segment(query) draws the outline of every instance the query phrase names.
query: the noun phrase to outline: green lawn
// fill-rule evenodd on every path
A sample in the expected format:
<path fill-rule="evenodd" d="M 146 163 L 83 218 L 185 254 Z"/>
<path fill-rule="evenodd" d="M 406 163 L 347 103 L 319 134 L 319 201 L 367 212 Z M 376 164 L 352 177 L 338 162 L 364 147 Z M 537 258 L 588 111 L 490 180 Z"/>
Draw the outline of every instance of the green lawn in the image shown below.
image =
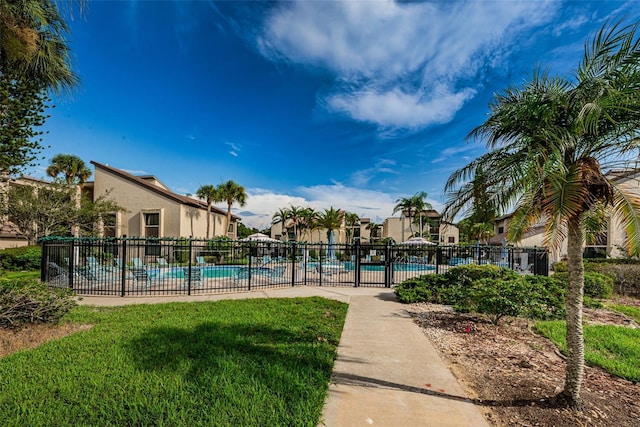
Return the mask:
<path fill-rule="evenodd" d="M 614 375 L 634 381 L 640 381 L 640 329 L 633 329 L 620 326 L 604 325 L 584 325 L 585 349 L 585 360 L 588 364 L 600 367 Z M 566 353 L 566 345 L 565 322 L 559 321 L 536 322 L 535 330 L 552 340 L 565 355 Z"/>
<path fill-rule="evenodd" d="M 634 306 L 622 305 L 608 305 L 607 307 L 608 309 L 622 313 L 640 323 L 640 308 Z"/>
<path fill-rule="evenodd" d="M 14 271 L 8 271 L 0 273 L 0 280 L 5 280 L 28 279 L 40 279 L 41 272 L 38 270 L 36 271 L 22 271 L 18 272 Z"/>
<path fill-rule="evenodd" d="M 126 306 L 114 308 L 78 307 L 65 317 L 66 321 L 94 324 L 91 329 L 0 359 L 0 417 L 3 426 L 106 426 L 314 426 L 318 424 L 347 308 L 346 304 L 320 298 L 270 299 Z"/>

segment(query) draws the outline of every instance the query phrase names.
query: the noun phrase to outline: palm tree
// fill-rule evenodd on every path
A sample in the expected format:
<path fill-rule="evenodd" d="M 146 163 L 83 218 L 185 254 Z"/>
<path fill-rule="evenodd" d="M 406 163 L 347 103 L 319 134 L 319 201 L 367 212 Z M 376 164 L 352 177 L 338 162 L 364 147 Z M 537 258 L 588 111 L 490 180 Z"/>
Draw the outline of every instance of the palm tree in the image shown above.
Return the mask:
<path fill-rule="evenodd" d="M 306 207 L 303 211 L 301 215 L 300 227 L 301 229 L 301 235 L 308 231 L 310 235 L 316 226 L 317 213 L 314 209 L 310 207 Z"/>
<path fill-rule="evenodd" d="M 86 165 L 83 160 L 77 156 L 69 154 L 59 154 L 50 159 L 50 166 L 47 167 L 46 172 L 49 177 L 56 178 L 62 174 L 65 182 L 70 189 L 75 185 L 84 183 L 91 175 L 91 170 Z"/>
<path fill-rule="evenodd" d="M 360 218 L 357 214 L 349 212 L 345 212 L 344 216 L 344 220 L 346 228 L 347 243 L 351 242 L 353 233 L 354 235 L 354 228 L 360 225 Z"/>
<path fill-rule="evenodd" d="M 379 229 L 380 231 L 381 225 L 374 222 L 369 222 L 371 223 L 367 224 L 366 229 L 370 231 L 370 238 L 372 242 L 374 239 L 379 237 L 378 234 Z"/>
<path fill-rule="evenodd" d="M 326 230 L 328 242 L 332 239 L 330 237 L 334 230 L 340 229 L 344 221 L 344 211 L 330 207 L 329 209 L 325 209 L 324 212 L 319 215 L 318 221 L 318 225 Z"/>
<path fill-rule="evenodd" d="M 298 206 L 290 205 L 289 212 L 289 218 L 294 229 L 294 234 L 297 241 L 300 237 L 299 233 L 300 231 L 300 226 L 304 218 L 304 208 Z"/>
<path fill-rule="evenodd" d="M 76 207 L 80 208 L 81 204 L 80 195 L 81 194 L 79 185 L 85 182 L 90 177 L 92 172 L 86 165 L 83 160 L 77 156 L 69 154 L 59 154 L 50 159 L 50 165 L 46 170 L 47 175 L 55 179 L 62 174 L 70 194 L 71 198 L 75 200 Z M 79 232 L 79 227 L 75 226 L 70 227 L 72 235 L 77 236 Z"/>
<path fill-rule="evenodd" d="M 231 221 L 231 209 L 233 204 L 236 203 L 243 207 L 246 203 L 247 195 L 244 187 L 243 187 L 231 180 L 230 180 L 221 184 L 217 188 L 218 201 L 223 201 L 227 203 L 226 224 L 225 223 L 226 236 L 229 232 L 229 225 Z"/>
<path fill-rule="evenodd" d="M 62 16 L 55 1 L 49 0 L 14 0 L 0 2 L 0 73 L 23 77 L 30 81 L 38 82 L 43 89 L 52 89 L 56 92 L 63 90 L 69 90 L 78 84 L 79 78 L 70 68 L 70 48 L 67 41 L 68 26 Z"/>
<path fill-rule="evenodd" d="M 272 217 L 272 226 L 278 223 L 282 223 L 282 232 L 284 236 L 287 236 L 288 241 L 288 233 L 287 222 L 290 217 L 290 210 L 287 208 L 280 208 Z"/>
<path fill-rule="evenodd" d="M 585 220 L 592 212 L 605 206 L 617 214 L 626 227 L 627 244 L 634 255 L 640 253 L 640 198 L 628 192 L 602 170 L 636 159 L 639 153 L 640 107 L 640 74 L 637 69 L 640 58 L 640 44 L 636 36 L 638 24 L 623 27 L 620 23 L 602 27 L 585 49 L 584 59 L 577 69 L 573 80 L 550 76 L 536 69 L 532 79 L 521 87 L 513 86 L 496 95 L 490 106 L 490 114 L 487 120 L 470 133 L 469 137 L 486 139 L 489 152 L 452 174 L 444 189 L 450 193 L 444 212 L 450 219 L 473 199 L 473 174 L 481 167 L 484 172 L 492 203 L 501 210 L 515 206 L 508 234 L 509 241 L 518 241 L 527 228 L 537 220 L 543 220 L 546 226 L 545 240 L 551 248 L 558 248 L 561 241 L 567 239 L 568 283 L 566 297 L 566 332 L 568 353 L 564 388 L 560 396 L 571 406 L 579 406 L 584 367 L 584 351 L 582 317 L 584 277 L 583 250 L 585 243 Z"/>
<path fill-rule="evenodd" d="M 393 214 L 400 212 L 409 219 L 409 225 L 411 236 L 415 236 L 412 225 L 413 219 L 416 215 L 420 214 L 420 220 L 422 220 L 422 212 L 426 209 L 432 209 L 432 206 L 424 200 L 427 196 L 427 192 L 419 192 L 410 197 L 403 197 L 396 200 L 396 205 L 393 210 Z M 422 222 L 420 221 L 420 235 L 422 234 Z"/>
<path fill-rule="evenodd" d="M 212 203 L 219 201 L 219 198 L 217 188 L 213 185 L 207 184 L 200 187 L 196 192 L 196 196 L 200 199 L 206 200 L 207 208 L 207 215 L 206 238 L 209 239 L 210 237 L 210 227 L 212 207 Z"/>

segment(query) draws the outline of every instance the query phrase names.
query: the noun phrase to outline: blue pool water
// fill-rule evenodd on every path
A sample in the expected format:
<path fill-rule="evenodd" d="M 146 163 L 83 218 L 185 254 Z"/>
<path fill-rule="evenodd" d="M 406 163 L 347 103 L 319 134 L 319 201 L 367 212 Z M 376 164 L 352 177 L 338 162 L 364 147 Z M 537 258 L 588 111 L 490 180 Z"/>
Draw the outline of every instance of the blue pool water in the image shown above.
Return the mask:
<path fill-rule="evenodd" d="M 394 271 L 428 271 L 435 270 L 435 266 L 426 264 L 408 263 L 394 263 Z M 361 264 L 361 271 L 385 271 L 385 265 L 373 265 Z M 346 270 L 354 270 L 355 266 L 353 262 L 345 262 L 341 264 L 343 264 Z M 314 263 L 312 266 L 314 267 L 318 263 Z"/>
<path fill-rule="evenodd" d="M 227 278 L 236 276 L 238 271 L 241 266 L 226 266 L 216 266 L 194 267 L 201 270 L 202 277 L 207 278 Z M 184 278 L 185 276 L 183 271 L 183 267 L 173 267 L 166 269 L 159 269 L 151 270 L 149 273 L 157 277 L 168 278 Z"/>

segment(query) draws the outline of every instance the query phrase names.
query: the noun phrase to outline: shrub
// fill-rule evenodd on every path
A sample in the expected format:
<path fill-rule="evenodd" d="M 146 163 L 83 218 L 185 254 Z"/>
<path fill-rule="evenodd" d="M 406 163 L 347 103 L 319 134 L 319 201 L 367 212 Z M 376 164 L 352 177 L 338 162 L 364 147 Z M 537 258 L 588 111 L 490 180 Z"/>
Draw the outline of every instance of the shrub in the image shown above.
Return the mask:
<path fill-rule="evenodd" d="M 591 270 L 607 275 L 613 278 L 614 282 L 614 287 L 615 293 L 622 295 L 636 296 L 640 296 L 640 265 L 638 262 L 632 263 L 626 262 L 628 260 L 623 260 L 626 261 L 617 263 L 611 262 L 596 262 L 585 263 L 585 269 L 587 264 Z"/>
<path fill-rule="evenodd" d="M 40 246 L 25 246 L 27 247 L 11 248 L 0 250 L 0 268 L 10 271 L 36 270 L 40 269 L 41 257 L 41 250 Z"/>
<path fill-rule="evenodd" d="M 442 276 L 438 275 L 424 275 L 407 280 L 395 287 L 395 292 L 400 302 L 405 303 L 427 302 L 440 303 L 441 298 L 437 296 L 446 285 Z"/>
<path fill-rule="evenodd" d="M 555 273 L 567 272 L 568 271 L 568 267 L 566 261 L 560 261 L 553 264 L 552 268 Z"/>
<path fill-rule="evenodd" d="M 73 292 L 67 289 L 51 289 L 37 280 L 4 280 L 0 282 L 0 327 L 17 327 L 25 323 L 34 322 L 54 322 L 58 320 L 72 308 L 76 305 Z"/>
<path fill-rule="evenodd" d="M 518 316 L 539 319 L 555 319 L 560 318 L 564 315 L 563 296 L 563 290 L 560 284 L 554 279 L 542 276 L 521 276 L 514 279 L 481 279 L 474 282 L 469 292 L 466 300 L 462 300 L 454 307 L 460 311 L 470 311 L 487 314 L 494 324 L 498 324 L 501 319 L 506 316 Z"/>
<path fill-rule="evenodd" d="M 614 279 L 607 275 L 600 273 L 585 271 L 584 278 L 584 295 L 588 297 L 605 299 L 611 297 L 613 290 Z M 552 276 L 557 280 L 559 280 L 566 286 L 568 282 L 568 273 L 556 273 Z"/>

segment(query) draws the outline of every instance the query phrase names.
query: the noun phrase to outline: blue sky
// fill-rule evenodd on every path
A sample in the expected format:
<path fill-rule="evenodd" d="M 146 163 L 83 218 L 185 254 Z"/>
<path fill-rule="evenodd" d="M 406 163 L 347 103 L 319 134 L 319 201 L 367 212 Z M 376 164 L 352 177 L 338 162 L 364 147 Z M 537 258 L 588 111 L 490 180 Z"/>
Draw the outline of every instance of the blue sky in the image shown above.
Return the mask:
<path fill-rule="evenodd" d="M 73 66 L 83 82 L 73 94 L 54 100 L 57 108 L 50 110 L 42 166 L 30 174 L 42 177 L 51 156 L 66 152 L 138 174 L 154 174 L 175 192 L 193 194 L 202 184 L 217 184 L 230 179 L 245 187 L 249 196 L 247 206 L 233 208 L 247 226 L 266 227 L 276 209 L 290 205 L 345 209 L 378 222 L 391 215 L 396 199 L 424 190 L 437 210 L 444 202 L 443 186 L 450 173 L 484 152 L 483 143 L 464 140 L 469 131 L 484 121 L 492 95 L 511 83 L 523 83 L 536 65 L 548 66 L 554 73 L 566 75 L 580 63 L 586 39 L 606 20 L 640 16 L 640 2 L 592 1 L 325 1 L 254 2 L 242 1 L 89 1 L 85 14 L 70 21 Z"/>

